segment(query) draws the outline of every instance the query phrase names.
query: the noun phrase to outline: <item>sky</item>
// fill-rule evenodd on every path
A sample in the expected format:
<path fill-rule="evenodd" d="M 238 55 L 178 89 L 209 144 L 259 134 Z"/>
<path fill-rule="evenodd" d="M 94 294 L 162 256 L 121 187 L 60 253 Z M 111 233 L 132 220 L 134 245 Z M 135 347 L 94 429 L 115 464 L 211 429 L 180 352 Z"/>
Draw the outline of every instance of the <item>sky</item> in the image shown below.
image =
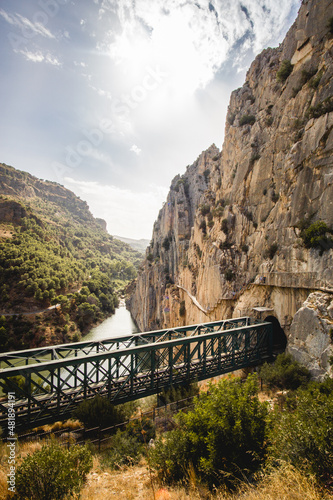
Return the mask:
<path fill-rule="evenodd" d="M 41 178 L 59 182 L 87 202 L 94 216 L 106 219 L 110 234 L 137 239 L 151 238 L 153 224 L 165 199 L 174 176 L 185 172 L 186 166 L 193 163 L 201 152 L 214 143 L 221 149 L 223 141 L 225 118 L 231 91 L 244 84 L 246 72 L 255 56 L 264 48 L 278 46 L 297 16 L 301 0 L 141 0 L 0 0 L 0 97 L 1 111 L 0 134 L 0 161 Z"/>

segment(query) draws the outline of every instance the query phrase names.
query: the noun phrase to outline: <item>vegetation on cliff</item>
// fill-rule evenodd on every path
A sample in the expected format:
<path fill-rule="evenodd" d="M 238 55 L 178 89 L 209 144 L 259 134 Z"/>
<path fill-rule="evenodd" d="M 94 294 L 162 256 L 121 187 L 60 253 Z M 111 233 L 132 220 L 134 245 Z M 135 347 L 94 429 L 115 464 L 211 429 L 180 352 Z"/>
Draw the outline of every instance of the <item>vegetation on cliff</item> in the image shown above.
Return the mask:
<path fill-rule="evenodd" d="M 57 184 L 38 180 L 32 176 L 2 164 L 0 170 L 0 314 L 17 314 L 18 317 L 4 316 L 0 317 L 0 347 L 2 351 L 29 347 L 51 342 L 62 342 L 79 339 L 80 333 L 86 331 L 92 324 L 113 313 L 118 304 L 117 291 L 136 276 L 136 271 L 142 256 L 126 244 L 115 239 L 104 230 L 101 225 L 90 213 L 87 205 L 69 191 Z M 42 311 L 52 306 L 56 306 L 37 317 L 27 317 L 29 312 Z M 26 316 L 19 317 L 23 312 Z"/>

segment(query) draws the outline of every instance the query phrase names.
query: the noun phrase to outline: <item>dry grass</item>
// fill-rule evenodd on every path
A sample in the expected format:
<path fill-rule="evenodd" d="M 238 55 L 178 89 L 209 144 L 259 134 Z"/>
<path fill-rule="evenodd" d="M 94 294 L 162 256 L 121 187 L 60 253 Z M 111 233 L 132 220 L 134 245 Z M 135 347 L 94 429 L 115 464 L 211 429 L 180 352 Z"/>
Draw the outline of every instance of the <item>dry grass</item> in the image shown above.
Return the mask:
<path fill-rule="evenodd" d="M 1 443 L 0 446 L 0 500 L 4 500 L 8 498 L 8 493 L 7 474 L 9 473 L 8 456 L 8 449 L 5 443 Z M 32 454 L 38 450 L 42 448 L 42 442 L 37 441 L 33 442 L 28 442 L 16 445 L 16 468 L 28 454 Z"/>
<path fill-rule="evenodd" d="M 46 425 L 41 426 L 34 429 L 32 429 L 38 433 L 46 432 L 56 432 L 65 429 L 70 431 L 74 431 L 80 428 L 82 428 L 82 424 L 79 420 L 69 419 L 65 421 L 59 421 L 52 424 Z"/>
<path fill-rule="evenodd" d="M 8 228 L 0 227 L 0 238 L 13 238 L 13 230 L 8 230 Z"/>
<path fill-rule="evenodd" d="M 332 498 L 329 493 L 321 492 L 316 484 L 314 477 L 303 474 L 299 471 L 288 465 L 283 465 L 278 469 L 274 470 L 262 477 L 258 484 L 254 487 L 244 485 L 241 490 L 232 500 L 322 500 Z M 217 500 L 226 500 L 226 497 L 221 497 L 217 496 Z"/>
<path fill-rule="evenodd" d="M 87 486 L 82 490 L 81 500 L 108 500 L 112 499 L 131 500 L 328 500 L 333 498 L 329 493 L 321 492 L 316 485 L 314 478 L 303 475 L 298 471 L 289 466 L 284 466 L 261 478 L 256 486 L 243 485 L 237 493 L 231 494 L 221 490 L 211 493 L 205 488 L 193 486 L 188 489 L 167 487 L 155 484 L 153 489 L 150 482 L 147 467 L 143 461 L 139 466 L 126 468 L 120 471 L 101 470 L 98 459 L 95 459 L 93 472 L 89 473 Z"/>
<path fill-rule="evenodd" d="M 193 471 L 189 473 L 191 487 L 187 489 L 180 487 L 168 487 L 160 485 L 155 482 L 151 483 L 147 464 L 144 459 L 135 467 L 125 467 L 120 470 L 112 470 L 102 467 L 99 457 L 95 455 L 93 461 L 93 469 L 88 475 L 87 482 L 82 490 L 80 500 L 109 500 L 113 499 L 120 500 L 328 500 L 333 498 L 328 492 L 321 492 L 317 486 L 313 477 L 304 475 L 290 466 L 285 465 L 259 478 L 256 487 L 244 484 L 237 493 L 231 494 L 221 490 L 211 493 L 206 489 L 196 485 L 196 479 Z M 7 496 L 7 474 L 8 470 L 7 457 L 7 452 L 5 444 L 0 444 L 0 500 L 6 500 Z M 38 441 L 26 443 L 17 446 L 17 466 L 28 455 L 40 449 L 43 443 Z"/>

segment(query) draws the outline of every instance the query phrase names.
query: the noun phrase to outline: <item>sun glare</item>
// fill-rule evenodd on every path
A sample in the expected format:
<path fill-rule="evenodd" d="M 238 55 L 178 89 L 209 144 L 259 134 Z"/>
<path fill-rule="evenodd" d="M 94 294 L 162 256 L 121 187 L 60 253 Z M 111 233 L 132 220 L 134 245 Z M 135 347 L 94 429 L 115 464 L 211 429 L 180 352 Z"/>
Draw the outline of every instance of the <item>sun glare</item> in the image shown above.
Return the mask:
<path fill-rule="evenodd" d="M 191 96 L 199 88 L 205 86 L 214 76 L 214 71 L 226 57 L 227 49 L 226 44 L 221 35 L 214 16 L 207 10 L 203 21 L 201 12 L 193 5 L 188 4 L 164 14 L 161 10 L 150 11 L 147 20 L 137 17 L 123 20 L 122 31 L 109 46 L 109 55 L 115 64 L 122 66 L 122 72 L 125 79 L 123 83 L 126 88 L 131 85 L 136 85 L 140 77 L 142 78 L 147 67 L 158 68 L 169 75 L 167 84 L 172 92 L 182 97 L 186 94 Z"/>

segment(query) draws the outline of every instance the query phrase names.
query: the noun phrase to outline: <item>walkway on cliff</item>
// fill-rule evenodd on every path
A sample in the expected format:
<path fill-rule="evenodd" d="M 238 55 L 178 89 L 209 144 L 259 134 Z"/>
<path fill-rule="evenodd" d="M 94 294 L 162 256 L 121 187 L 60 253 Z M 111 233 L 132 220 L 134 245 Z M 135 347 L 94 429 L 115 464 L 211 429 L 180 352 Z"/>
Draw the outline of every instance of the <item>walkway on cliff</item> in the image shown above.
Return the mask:
<path fill-rule="evenodd" d="M 198 307 L 206 316 L 208 313 L 208 311 L 203 308 L 198 301 L 193 295 L 191 295 L 189 291 L 183 287 L 179 285 L 175 285 L 180 289 L 181 289 L 186 292 L 189 297 L 192 301 L 196 307 Z"/>

